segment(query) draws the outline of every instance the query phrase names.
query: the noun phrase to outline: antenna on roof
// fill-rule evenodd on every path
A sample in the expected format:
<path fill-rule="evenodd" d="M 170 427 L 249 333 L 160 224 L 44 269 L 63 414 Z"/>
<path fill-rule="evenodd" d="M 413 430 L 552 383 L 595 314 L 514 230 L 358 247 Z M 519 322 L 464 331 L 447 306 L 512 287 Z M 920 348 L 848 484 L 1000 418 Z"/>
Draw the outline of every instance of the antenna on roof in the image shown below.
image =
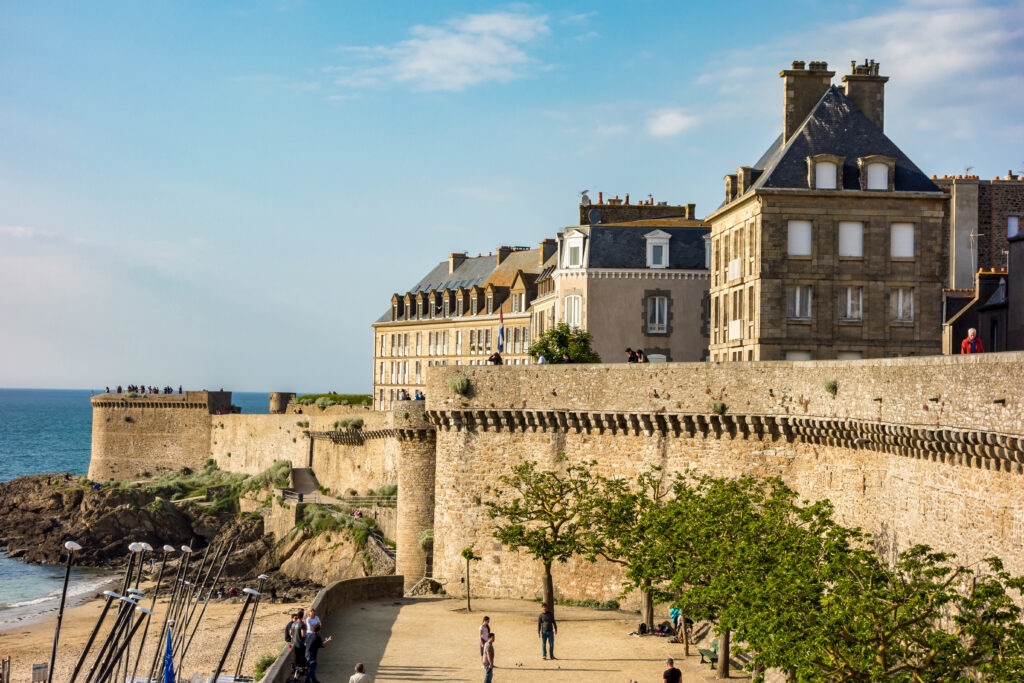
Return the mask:
<path fill-rule="evenodd" d="M 591 200 L 587 194 L 589 190 L 584 190 L 580 192 L 581 196 L 580 203 L 582 207 L 587 207 L 591 205 Z"/>

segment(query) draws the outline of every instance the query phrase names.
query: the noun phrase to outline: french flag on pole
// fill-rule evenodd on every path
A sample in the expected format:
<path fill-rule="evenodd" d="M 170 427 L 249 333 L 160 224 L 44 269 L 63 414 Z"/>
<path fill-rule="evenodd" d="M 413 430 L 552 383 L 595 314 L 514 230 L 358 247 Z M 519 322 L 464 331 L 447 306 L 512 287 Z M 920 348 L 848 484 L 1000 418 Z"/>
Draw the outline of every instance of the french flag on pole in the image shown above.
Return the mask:
<path fill-rule="evenodd" d="M 505 335 L 503 321 L 503 312 L 499 309 L 499 327 L 497 341 L 497 349 L 499 353 L 504 353 L 504 345 Z"/>
<path fill-rule="evenodd" d="M 163 683 L 175 683 L 175 675 L 173 669 L 173 656 L 171 630 L 172 629 L 168 628 L 167 637 L 167 645 L 164 662 L 164 674 Z"/>

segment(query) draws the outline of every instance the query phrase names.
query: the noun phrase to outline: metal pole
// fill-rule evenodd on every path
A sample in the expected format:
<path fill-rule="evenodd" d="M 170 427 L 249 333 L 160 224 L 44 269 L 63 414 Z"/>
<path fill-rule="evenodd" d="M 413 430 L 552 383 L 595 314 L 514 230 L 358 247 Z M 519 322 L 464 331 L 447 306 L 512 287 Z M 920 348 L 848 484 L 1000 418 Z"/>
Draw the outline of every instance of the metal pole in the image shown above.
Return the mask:
<path fill-rule="evenodd" d="M 211 546 L 208 546 L 204 555 L 203 560 L 195 577 L 196 583 L 194 588 L 185 607 L 185 619 L 181 622 L 179 632 L 176 636 L 172 645 L 172 651 L 177 652 L 184 641 L 185 634 L 192 617 L 194 615 L 198 599 L 201 595 L 219 553 L 223 546 L 223 542 L 217 546 L 208 568 L 205 574 L 200 581 L 200 575 L 205 564 Z M 195 601 L 191 600 L 193 595 L 196 597 Z"/>
<path fill-rule="evenodd" d="M 138 585 L 141 574 L 145 550 L 149 545 L 141 542 L 133 542 L 129 545 L 129 549 L 135 556 L 135 562 L 137 566 L 135 583 L 132 587 L 132 572 L 129 570 L 126 580 L 127 594 L 138 593 Z M 123 638 L 128 626 L 130 619 L 123 626 L 119 638 Z M 111 648 L 116 649 L 116 644 Z"/>
<path fill-rule="evenodd" d="M 121 625 L 126 618 L 130 618 L 130 609 L 136 605 L 133 597 L 117 596 L 122 602 L 116 619 L 112 627 L 99 651 L 86 679 L 86 683 L 90 682 L 106 660 L 109 648 L 120 631 Z"/>
<path fill-rule="evenodd" d="M 222 558 L 220 566 L 212 584 L 210 584 L 206 600 L 189 637 L 188 641 L 182 651 L 179 662 L 178 669 L 181 670 L 185 657 L 196 632 L 197 631 L 213 593 L 220 579 L 222 572 L 234 546 L 234 541 L 231 541 L 228 545 L 227 549 Z"/>
<path fill-rule="evenodd" d="M 234 676 L 236 679 L 240 677 L 244 659 L 250 639 L 251 633 L 263 590 L 264 585 L 268 577 L 266 574 L 259 575 L 258 594 L 255 600 L 247 628 L 246 634 L 240 649 L 240 653 Z"/>
<path fill-rule="evenodd" d="M 100 682 L 107 680 L 117 667 L 120 660 L 135 634 L 141 626 L 147 615 L 152 614 L 148 609 L 141 607 L 137 607 L 135 611 L 139 612 L 139 616 L 127 635 L 127 637 L 114 654 L 112 660 L 101 673 L 99 680 Z"/>
<path fill-rule="evenodd" d="M 225 649 L 217 666 L 213 673 L 212 680 L 216 681 L 223 667 L 240 626 L 243 620 L 250 603 L 255 595 L 259 595 L 256 591 L 250 588 L 246 588 L 242 590 L 248 595 L 230 636 L 227 642 Z"/>
<path fill-rule="evenodd" d="M 105 591 L 104 594 L 107 598 L 100 616 L 96 623 L 78 660 L 71 676 L 69 683 L 74 683 L 91 647 L 100 628 L 108 612 L 114 597 L 120 597 L 112 591 Z"/>
<path fill-rule="evenodd" d="M 175 595 L 178 589 L 178 581 L 180 577 L 183 563 L 179 560 L 176 576 L 172 584 L 172 592 L 169 598 L 161 633 L 166 634 L 171 610 Z M 151 667 L 147 677 L 147 681 L 152 680 L 159 659 L 160 647 L 156 646 L 154 656 Z M 182 546 L 183 549 L 188 546 Z M 165 552 L 167 547 L 165 545 Z"/>
<path fill-rule="evenodd" d="M 180 577 L 177 581 L 175 596 L 176 599 L 168 607 L 170 615 L 170 620 L 172 624 L 177 625 L 181 601 L 184 595 L 185 587 L 188 584 L 187 579 L 188 566 L 193 552 L 190 546 L 182 545 L 181 549 L 184 555 L 184 567 L 181 568 Z M 162 675 L 164 664 L 162 659 L 159 659 L 160 650 L 158 647 L 154 655 L 154 667 L 158 667 L 156 670 L 158 678 Z M 164 630 L 166 633 L 166 623 Z"/>
<path fill-rule="evenodd" d="M 101 672 L 113 655 L 120 647 L 120 643 L 124 641 L 126 633 L 129 630 L 131 622 L 131 610 L 130 607 L 118 629 L 117 634 L 108 651 L 104 660 L 104 667 L 99 668 Z M 132 606 L 137 606 L 142 598 L 142 591 L 135 588 L 128 588 L 128 595 L 132 600 Z M 102 681 L 98 677 L 96 681 Z"/>
<path fill-rule="evenodd" d="M 133 592 L 137 593 L 141 597 L 142 591 L 138 590 L 144 566 L 146 552 L 152 551 L 152 546 L 146 542 L 142 542 L 137 545 L 140 548 L 137 565 L 137 569 L 134 588 Z M 127 675 L 127 670 L 130 658 L 130 650 L 129 655 L 123 659 L 124 669 L 124 676 L 120 676 L 121 668 L 120 663 L 115 670 L 115 680 L 119 679 L 123 680 Z"/>
<path fill-rule="evenodd" d="M 163 548 L 164 553 L 155 589 L 151 600 L 150 613 L 147 617 L 135 662 L 135 666 L 132 671 L 131 680 L 134 683 L 142 655 L 152 615 L 162 582 L 162 577 L 164 573 L 169 553 L 174 551 L 174 547 L 169 545 L 164 545 Z"/>
<path fill-rule="evenodd" d="M 53 679 L 53 672 L 58 645 L 62 619 L 64 610 L 74 550 L 81 550 L 81 546 L 73 541 L 68 541 L 63 545 L 68 552 L 68 556 L 59 609 L 57 619 L 48 671 L 48 683 L 52 683 Z"/>

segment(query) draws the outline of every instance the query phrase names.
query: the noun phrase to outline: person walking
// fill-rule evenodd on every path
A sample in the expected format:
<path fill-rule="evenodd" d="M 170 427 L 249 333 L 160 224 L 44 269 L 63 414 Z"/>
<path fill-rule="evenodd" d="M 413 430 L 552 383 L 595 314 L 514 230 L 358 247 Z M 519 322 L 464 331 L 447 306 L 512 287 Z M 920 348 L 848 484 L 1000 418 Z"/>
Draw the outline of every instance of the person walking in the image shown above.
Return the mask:
<path fill-rule="evenodd" d="M 549 609 L 548 605 L 543 603 L 538 619 L 538 634 L 542 641 L 542 655 L 543 659 L 556 659 L 554 652 L 554 636 L 557 632 L 557 626 L 554 615 Z"/>
<path fill-rule="evenodd" d="M 305 681 L 308 683 L 320 683 L 316 677 L 318 650 L 323 647 L 332 640 L 332 635 L 323 640 L 320 635 L 321 625 L 318 621 L 313 627 L 312 632 L 306 634 L 306 650 L 305 654 L 308 666 Z"/>
<path fill-rule="evenodd" d="M 313 632 L 313 626 L 322 624 L 320 618 L 315 614 L 315 610 L 311 607 L 307 609 L 307 616 L 305 620 L 305 623 L 307 635 Z"/>
<path fill-rule="evenodd" d="M 292 619 L 286 630 L 286 641 L 294 652 L 294 658 L 292 667 L 293 672 L 297 673 L 306 668 L 307 664 L 305 654 L 305 640 L 307 634 L 305 624 L 302 619 L 302 611 L 292 613 Z"/>
<path fill-rule="evenodd" d="M 478 630 L 480 650 L 481 657 L 483 656 L 485 647 L 487 643 L 490 632 L 489 616 L 484 616 L 481 624 Z"/>
<path fill-rule="evenodd" d="M 977 330 L 974 328 L 969 328 L 967 337 L 962 341 L 961 348 L 961 354 L 979 354 L 984 352 L 981 340 L 977 338 Z"/>
<path fill-rule="evenodd" d="M 488 635 L 488 639 L 483 651 L 482 662 L 485 673 L 484 678 L 484 683 L 491 683 L 493 675 L 495 653 L 494 646 L 495 634 L 491 631 Z"/>
<path fill-rule="evenodd" d="M 349 678 L 349 683 L 372 683 L 372 679 L 370 677 L 365 671 L 365 667 L 362 663 L 358 663 L 355 667 L 355 673 Z"/>
<path fill-rule="evenodd" d="M 663 683 L 681 683 L 682 678 L 681 675 L 681 671 L 674 666 L 674 661 L 671 657 L 666 659 L 665 664 L 669 667 L 663 674 Z"/>

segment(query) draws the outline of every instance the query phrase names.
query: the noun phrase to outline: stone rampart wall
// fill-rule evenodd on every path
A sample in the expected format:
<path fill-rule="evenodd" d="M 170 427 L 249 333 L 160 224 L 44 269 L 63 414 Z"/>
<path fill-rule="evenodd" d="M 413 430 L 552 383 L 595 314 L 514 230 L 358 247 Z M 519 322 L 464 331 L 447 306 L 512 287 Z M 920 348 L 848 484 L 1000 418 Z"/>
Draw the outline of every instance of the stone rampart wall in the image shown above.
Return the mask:
<path fill-rule="evenodd" d="M 564 453 L 569 463 L 597 459 L 597 470 L 605 475 L 633 476 L 655 464 L 674 472 L 690 469 L 722 476 L 745 474 L 778 475 L 807 499 L 831 499 L 842 522 L 871 531 L 889 554 L 919 542 L 955 552 L 968 564 L 988 555 L 1002 556 L 1011 572 L 1024 573 L 1024 442 L 1024 389 L 1017 378 L 1024 367 L 1024 353 L 966 357 L 938 357 L 846 362 L 620 365 L 430 369 L 427 376 L 428 416 L 436 425 L 434 575 L 457 582 L 462 570 L 461 549 L 472 543 L 484 558 L 474 586 L 490 596 L 533 597 L 541 588 L 539 564 L 525 555 L 504 550 L 493 538 L 482 501 L 493 495 L 500 475 L 512 464 L 530 459 L 555 468 L 555 458 Z M 619 570 L 610 564 L 575 561 L 555 568 L 557 589 L 563 597 L 609 599 L 619 594 Z M 447 389 L 447 378 L 460 371 L 470 379 L 469 397 L 455 396 Z M 838 383 L 835 397 L 822 386 L 826 379 Z M 711 402 L 725 403 L 725 414 L 713 414 Z"/>

